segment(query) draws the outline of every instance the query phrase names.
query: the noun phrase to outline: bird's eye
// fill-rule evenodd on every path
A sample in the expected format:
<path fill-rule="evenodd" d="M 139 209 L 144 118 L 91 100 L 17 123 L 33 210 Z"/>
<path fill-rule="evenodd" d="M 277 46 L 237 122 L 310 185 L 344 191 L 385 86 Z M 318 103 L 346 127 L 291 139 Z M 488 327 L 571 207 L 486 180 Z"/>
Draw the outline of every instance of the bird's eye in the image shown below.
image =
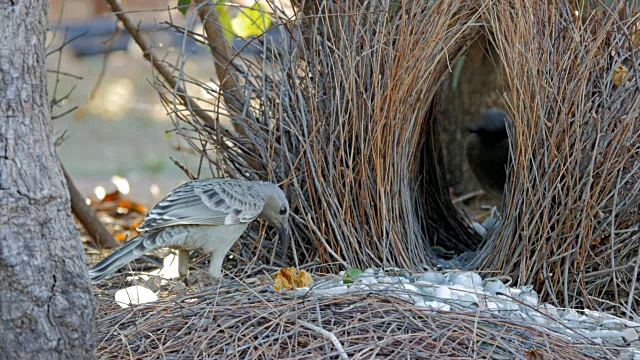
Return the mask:
<path fill-rule="evenodd" d="M 287 214 L 287 210 L 286 207 L 283 206 L 279 211 L 280 216 L 281 215 L 285 215 Z"/>

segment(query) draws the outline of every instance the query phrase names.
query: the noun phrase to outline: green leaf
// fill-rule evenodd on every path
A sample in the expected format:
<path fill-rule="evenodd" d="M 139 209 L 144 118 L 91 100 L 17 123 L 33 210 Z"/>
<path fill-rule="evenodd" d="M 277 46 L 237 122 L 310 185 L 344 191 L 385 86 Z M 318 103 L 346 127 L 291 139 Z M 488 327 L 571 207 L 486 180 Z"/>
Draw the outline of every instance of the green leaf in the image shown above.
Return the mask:
<path fill-rule="evenodd" d="M 272 21 L 269 14 L 263 11 L 259 3 L 256 2 L 251 8 L 241 7 L 235 7 L 239 10 L 235 17 L 231 16 L 229 7 L 221 4 L 215 5 L 219 16 L 220 23 L 224 30 L 224 36 L 230 43 L 233 39 L 234 35 L 243 38 L 261 34 L 265 32 L 271 24 Z"/>
<path fill-rule="evenodd" d="M 188 8 L 191 4 L 191 0 L 178 0 L 178 10 L 184 15 L 186 15 Z"/>
<path fill-rule="evenodd" d="M 265 32 L 271 24 L 271 18 L 262 8 L 259 3 L 256 2 L 251 8 L 239 8 L 239 13 L 235 18 L 231 20 L 231 27 L 234 33 L 239 37 L 246 38 L 250 36 L 259 35 Z"/>
<path fill-rule="evenodd" d="M 352 269 L 348 269 L 345 273 L 345 277 L 349 278 L 353 278 L 358 276 L 364 273 L 364 271 L 360 269 L 356 268 L 350 268 Z"/>
<path fill-rule="evenodd" d="M 233 34 L 231 30 L 232 28 L 232 22 L 231 24 L 232 18 L 230 14 L 229 15 L 228 7 L 220 4 L 216 5 L 216 11 L 218 12 L 220 23 L 224 31 L 224 36 L 230 43 L 233 39 Z"/>
<path fill-rule="evenodd" d="M 353 268 L 346 270 L 344 275 L 345 279 L 344 281 L 343 279 L 343 284 L 349 284 L 353 283 L 353 281 L 348 279 L 350 279 L 356 277 L 364 273 L 364 271 L 360 269 L 356 268 Z"/>

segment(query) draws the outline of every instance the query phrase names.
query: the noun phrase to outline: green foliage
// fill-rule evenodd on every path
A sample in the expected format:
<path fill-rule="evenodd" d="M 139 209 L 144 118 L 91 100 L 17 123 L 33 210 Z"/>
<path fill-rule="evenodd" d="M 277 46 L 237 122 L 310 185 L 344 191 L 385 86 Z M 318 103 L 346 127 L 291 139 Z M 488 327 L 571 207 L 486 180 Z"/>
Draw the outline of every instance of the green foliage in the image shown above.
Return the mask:
<path fill-rule="evenodd" d="M 261 34 L 265 32 L 271 24 L 271 18 L 262 8 L 258 2 L 255 2 L 251 8 L 238 7 L 239 12 L 234 18 L 229 13 L 230 7 L 219 4 L 215 7 L 218 12 L 221 24 L 225 31 L 225 37 L 230 41 L 232 40 L 234 35 L 243 38 Z"/>
<path fill-rule="evenodd" d="M 251 8 L 241 7 L 236 7 L 238 11 L 237 15 L 232 16 L 230 12 L 231 7 L 218 3 L 215 8 L 219 15 L 219 19 L 221 24 L 224 29 L 224 33 L 227 40 L 231 41 L 235 35 L 242 38 L 263 34 L 271 24 L 272 21 L 269 14 L 265 12 L 260 4 L 256 1 Z M 192 0 L 178 0 L 178 10 L 185 16 Z"/>
<path fill-rule="evenodd" d="M 364 271 L 360 269 L 356 268 L 351 268 L 347 270 L 346 270 L 344 275 L 345 279 L 343 282 L 345 284 L 349 284 L 353 283 L 353 281 L 348 279 L 352 279 L 364 273 Z"/>
<path fill-rule="evenodd" d="M 220 22 L 224 31 L 225 38 L 230 42 L 233 38 L 233 34 L 231 30 L 232 28 L 232 18 L 228 10 L 227 6 L 219 4 L 215 6 L 218 13 Z"/>
<path fill-rule="evenodd" d="M 190 7 L 191 1 L 192 0 L 178 0 L 178 5 L 177 3 L 178 9 L 183 15 L 186 15 L 189 5 Z"/>

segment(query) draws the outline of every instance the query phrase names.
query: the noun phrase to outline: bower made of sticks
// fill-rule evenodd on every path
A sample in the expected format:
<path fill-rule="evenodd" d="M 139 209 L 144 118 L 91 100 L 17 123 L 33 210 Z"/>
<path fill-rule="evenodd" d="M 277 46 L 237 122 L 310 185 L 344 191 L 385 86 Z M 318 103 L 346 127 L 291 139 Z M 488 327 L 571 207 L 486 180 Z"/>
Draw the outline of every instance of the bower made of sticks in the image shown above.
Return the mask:
<path fill-rule="evenodd" d="M 215 123 L 208 122 L 182 97 L 173 98 L 173 88 L 161 92 L 179 133 L 204 157 L 213 175 L 281 182 L 292 206 L 292 243 L 282 255 L 261 223 L 242 241 L 239 253 L 248 258 L 259 257 L 266 261 L 283 257 L 288 265 L 320 262 L 329 272 L 352 267 L 399 267 L 409 269 L 432 264 L 434 245 L 459 253 L 472 251 L 467 267 L 509 276 L 518 284 L 534 284 L 545 299 L 559 306 L 575 306 L 629 312 L 637 311 L 637 277 L 640 254 L 638 200 L 640 166 L 637 17 L 622 2 L 611 7 L 583 2 L 579 9 L 570 1 L 439 1 L 314 2 L 270 31 L 281 33 L 278 43 L 259 37 L 246 46 L 258 49 L 260 56 L 248 57 L 238 54 L 226 61 L 217 101 L 210 105 Z M 483 243 L 452 205 L 444 178 L 439 122 L 443 120 L 439 89 L 452 73 L 455 62 L 479 35 L 489 40 L 499 57 L 509 91 L 500 94 L 513 121 L 511 175 L 505 195 L 501 226 Z M 178 80 L 192 82 L 212 92 L 210 88 L 176 68 Z M 188 35 L 210 45 L 211 35 Z M 204 22 L 213 20 L 201 12 Z"/>

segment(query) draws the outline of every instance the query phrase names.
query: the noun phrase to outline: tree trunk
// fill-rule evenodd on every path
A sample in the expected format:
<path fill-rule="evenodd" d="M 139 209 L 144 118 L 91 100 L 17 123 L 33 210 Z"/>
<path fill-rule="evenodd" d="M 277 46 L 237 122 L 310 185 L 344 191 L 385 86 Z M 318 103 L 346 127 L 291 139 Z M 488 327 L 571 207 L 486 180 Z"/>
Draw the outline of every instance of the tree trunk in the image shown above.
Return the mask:
<path fill-rule="evenodd" d="M 52 129 L 47 94 L 45 60 L 48 0 L 0 0 L 0 127 L 0 359 L 53 359 L 64 358 L 83 359 L 95 357 L 93 307 L 93 297 L 80 241 L 70 211 L 69 196 L 52 141 Z"/>

